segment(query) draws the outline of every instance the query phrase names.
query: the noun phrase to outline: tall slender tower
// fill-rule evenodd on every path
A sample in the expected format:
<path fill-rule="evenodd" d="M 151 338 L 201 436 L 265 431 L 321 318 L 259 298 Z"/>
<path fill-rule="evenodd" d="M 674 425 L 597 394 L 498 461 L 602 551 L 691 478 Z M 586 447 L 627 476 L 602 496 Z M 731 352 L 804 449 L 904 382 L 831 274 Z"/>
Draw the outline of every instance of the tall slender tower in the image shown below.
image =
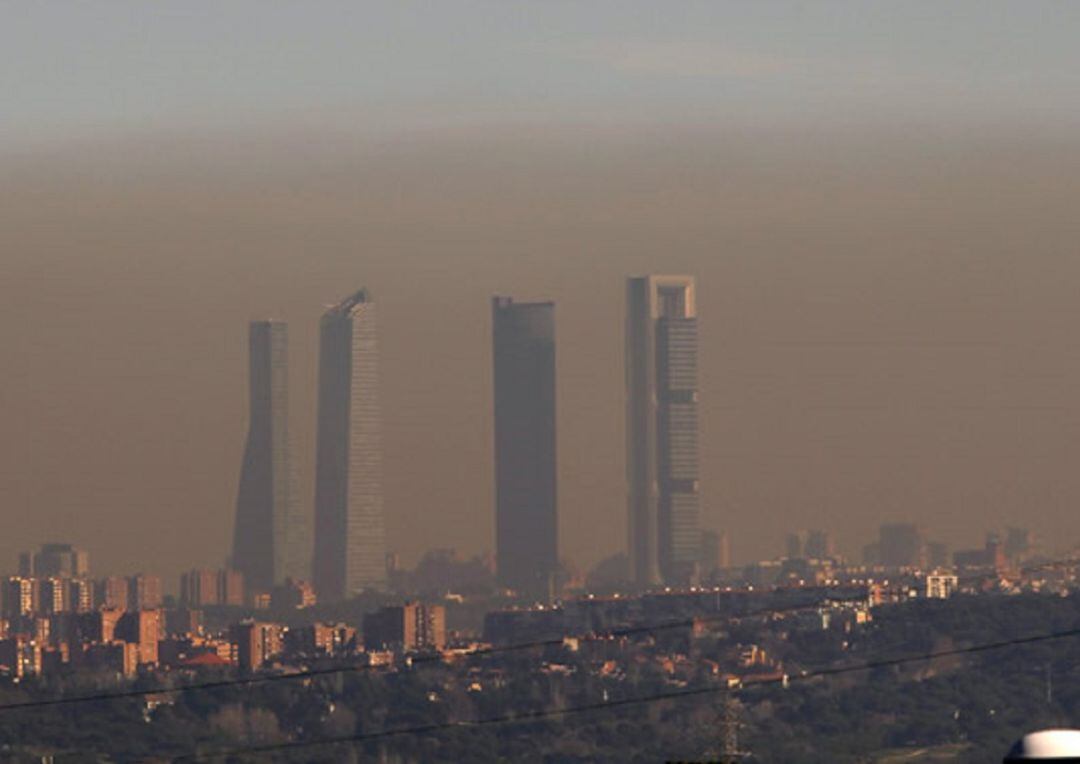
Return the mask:
<path fill-rule="evenodd" d="M 315 543 L 314 580 L 319 597 L 327 602 L 349 597 L 363 590 L 382 587 L 386 578 L 386 558 L 382 477 L 382 439 L 378 381 L 378 359 L 376 329 L 376 307 L 365 290 L 360 290 L 326 311 L 321 319 L 315 511 Z"/>
<path fill-rule="evenodd" d="M 238 492 L 232 562 L 233 566 L 242 572 L 249 587 L 260 590 L 267 590 L 287 578 L 310 579 L 311 537 L 308 517 L 302 512 L 296 499 L 288 422 L 288 325 L 281 321 L 263 320 L 251 322 L 249 329 L 249 427 Z"/>
<path fill-rule="evenodd" d="M 553 594 L 557 569 L 556 448 L 554 303 L 514 303 L 510 297 L 494 297 L 492 302 L 493 340 L 497 576 L 502 585 L 544 600 Z"/>
<path fill-rule="evenodd" d="M 697 330 L 694 277 L 649 275 L 628 280 L 626 341 L 628 522 L 630 573 L 638 586 L 688 583 L 696 576 L 701 547 L 699 520 L 698 453 Z"/>

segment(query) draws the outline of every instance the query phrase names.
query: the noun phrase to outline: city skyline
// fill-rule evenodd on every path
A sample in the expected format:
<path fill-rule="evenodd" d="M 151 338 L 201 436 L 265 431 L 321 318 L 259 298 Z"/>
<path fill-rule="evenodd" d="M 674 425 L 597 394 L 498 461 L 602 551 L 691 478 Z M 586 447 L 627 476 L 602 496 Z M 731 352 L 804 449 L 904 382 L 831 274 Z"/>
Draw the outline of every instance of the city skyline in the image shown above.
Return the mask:
<path fill-rule="evenodd" d="M 601 0 L 589 3 L 170 2 L 13 3 L 1 26 L 0 277 L 0 562 L 0 751 L 16 760 L 367 759 L 473 764 L 529 758 L 584 761 L 1015 761 L 1080 752 L 1080 696 L 1069 681 L 1080 662 L 1080 360 L 1076 338 L 1080 317 L 1080 2 L 998 0 L 773 2 Z"/>
<path fill-rule="evenodd" d="M 249 318 L 272 314 L 291 324 L 291 384 L 301 497 L 313 494 L 317 317 L 328 296 L 355 282 L 378 286 L 386 342 L 387 496 L 399 513 L 387 520 L 388 536 L 404 561 L 415 561 L 429 546 L 450 545 L 469 555 L 492 547 L 489 299 L 502 290 L 557 298 L 562 325 L 576 328 L 560 345 L 560 489 L 565 506 L 559 540 L 566 556 L 585 567 L 625 546 L 625 503 L 623 439 L 622 303 L 626 273 L 685 272 L 698 276 L 705 346 L 724 350 L 701 354 L 702 514 L 709 526 L 729 528 L 736 560 L 753 560 L 773 546 L 775 525 L 834 527 L 840 547 L 852 554 L 881 518 L 896 517 L 940 524 L 943 540 L 964 544 L 971 523 L 1004 526 L 1022 512 L 1045 538 L 1069 538 L 1078 531 L 1068 510 L 1080 489 L 1067 463 L 1080 367 L 1070 353 L 1074 273 L 1064 222 L 1070 184 L 1057 168 L 1069 157 L 1001 142 L 969 150 L 943 144 L 928 155 L 888 140 L 874 149 L 845 143 L 846 160 L 822 141 L 813 167 L 785 158 L 750 170 L 732 157 L 770 147 L 735 136 L 729 152 L 689 135 L 686 150 L 660 153 L 652 170 L 628 155 L 633 147 L 597 147 L 574 166 L 557 162 L 570 151 L 541 145 L 515 165 L 490 169 L 491 194 L 462 189 L 470 234 L 459 233 L 450 210 L 431 206 L 423 161 L 405 158 L 394 172 L 376 160 L 372 170 L 449 239 L 446 251 L 354 186 L 316 173 L 297 176 L 301 195 L 293 197 L 193 166 L 198 189 L 223 181 L 224 207 L 195 204 L 195 186 L 160 169 L 145 195 L 129 196 L 137 169 L 117 169 L 117 198 L 90 193 L 91 177 L 30 183 L 57 203 L 30 208 L 33 195 L 13 194 L 10 208 L 42 222 L 11 245 L 20 289 L 5 292 L 14 320 L 0 329 L 17 363 L 2 382 L 11 417 L 5 449 L 7 506 L 28 508 L 18 536 L 0 542 L 9 555 L 37 539 L 64 536 L 89 549 L 102 565 L 176 572 L 191 563 L 216 566 L 230 551 L 237 473 L 246 428 L 245 337 Z M 600 196 L 571 205 L 547 164 L 578 183 L 607 172 Z M 82 251 L 56 216 L 69 213 L 94 245 L 73 264 L 62 253 Z M 528 200 L 555 205 L 553 222 L 528 228 Z M 639 184 L 675 188 L 674 198 L 633 201 Z M 714 219 L 697 220 L 711 199 L 733 200 Z M 963 195 L 941 175 L 941 160 L 965 179 Z M 481 151 L 450 143 L 478 173 Z M 833 184 L 829 195 L 806 196 L 807 181 Z M 163 521 L 183 517 L 166 542 L 157 534 Z M 587 215 L 603 229 L 574 228 L 575 215 Z M 239 237 L 235 259 L 223 256 L 231 236 Z M 683 171 L 698 179 L 690 187 L 675 184 Z M 125 546 L 114 528 L 145 543 Z M 146 205 L 149 214 L 130 218 L 131 205 Z M 326 237 L 308 223 L 326 216 Z M 723 183 L 710 168 L 732 167 Z M 544 230 L 536 241 L 512 232 Z M 688 158 L 706 157 L 697 175 Z M 83 199 L 100 201 L 89 218 Z M 173 436 L 160 438 L 163 416 Z M 622 229 L 633 242 L 615 246 Z M 157 221 L 177 218 L 165 233 Z"/>
<path fill-rule="evenodd" d="M 268 331 L 266 337 L 270 337 L 274 335 L 274 331 L 270 327 L 276 327 L 280 337 L 285 337 L 285 331 L 286 323 L 279 321 L 267 320 L 269 321 L 254 321 L 249 324 L 249 343 L 251 343 L 251 352 L 249 352 L 249 371 L 252 375 L 249 382 L 252 386 L 267 385 L 266 389 L 269 390 L 273 387 L 268 385 L 270 377 L 265 375 L 260 372 L 256 372 L 256 368 L 261 368 L 260 363 L 255 360 L 259 357 L 259 351 L 256 350 L 256 327 L 260 325 L 264 325 Z M 692 277 L 645 277 L 645 280 L 652 279 L 657 281 L 653 285 L 656 289 L 657 294 L 663 293 L 663 286 L 662 282 L 665 280 L 674 280 L 674 283 L 683 280 L 687 281 L 690 285 L 690 290 L 691 296 L 688 303 L 691 306 L 690 313 L 696 313 L 696 309 L 697 297 L 694 293 Z M 270 341 L 266 346 L 265 352 L 269 353 L 268 359 L 270 359 L 271 365 L 279 364 L 278 371 L 283 373 L 287 366 L 287 362 L 281 362 L 288 354 L 273 350 L 274 345 L 274 341 Z M 689 337 L 696 337 L 697 330 L 695 325 L 687 337 L 684 338 L 684 341 L 689 341 L 692 346 L 696 340 Z M 549 303 L 539 304 L 534 304 L 520 303 L 522 304 L 514 304 L 519 307 L 524 306 L 547 306 L 554 305 Z M 254 432 L 248 431 L 248 445 L 251 444 Z M 290 577 L 307 579 L 314 578 L 308 574 L 307 576 L 292 576 Z M 693 548 L 693 544 L 684 544 L 684 550 L 688 550 Z M 254 408 L 257 396 L 254 396 L 251 401 L 251 404 Z M 653 585 L 665 578 L 662 575 L 661 577 L 653 581 Z M 302 568 L 294 568 L 294 573 L 302 573 Z M 697 396 L 696 390 L 691 395 L 692 399 L 696 400 Z M 498 548 L 498 531 L 497 529 L 495 547 Z M 658 561 L 660 558 L 659 551 L 664 547 L 658 544 Z M 895 515 L 896 519 L 903 520 L 903 515 Z M 858 550 L 858 547 L 851 547 L 848 551 L 853 551 Z M 672 305 L 678 305 L 680 300 L 676 299 Z M 660 340 L 656 340 L 656 346 L 660 348 Z M 496 505 L 496 517 L 498 517 L 498 503 Z M 334 312 L 334 309 L 329 309 L 326 314 Z M 278 374 L 283 379 L 288 375 L 282 374 Z M 389 549 L 384 541 L 383 542 L 383 548 Z M 663 314 L 664 307 L 657 309 Z M 661 531 L 658 530 L 657 537 L 659 540 Z M 276 347 L 280 348 L 285 347 L 279 343 Z M 275 356 L 280 360 L 277 361 L 272 360 Z M 632 278 L 629 283 L 632 283 L 636 280 Z M 662 306 L 662 300 L 657 304 Z M 492 311 L 492 316 L 495 316 L 495 311 Z M 280 411 L 280 408 L 275 408 L 275 411 Z M 300 502 L 294 502 L 294 505 L 298 505 Z M 294 518 L 299 517 L 299 515 L 294 514 Z M 697 535 L 697 530 L 694 530 L 694 535 Z M 632 356 L 629 352 L 627 359 Z M 670 287 L 673 284 L 665 284 Z M 348 299 L 342 302 L 347 303 Z M 656 325 L 660 326 L 661 321 Z M 726 530 L 726 528 L 721 528 L 721 530 Z M 628 299 L 633 300 L 632 296 Z M 300 515 L 304 514 L 301 510 Z M 335 306 L 337 309 L 341 306 Z M 260 377 L 266 377 L 261 380 Z M 745 560 L 751 558 L 743 558 Z M 657 397 L 662 399 L 662 396 Z M 672 581 L 677 580 L 673 578 Z M 482 542 L 482 548 L 484 548 Z M 685 559 L 689 560 L 689 557 Z M 685 580 L 685 576 L 682 578 Z M 239 500 L 238 507 L 239 509 Z M 383 538 L 384 540 L 384 531 Z M 557 538 L 556 545 L 557 547 Z"/>
<path fill-rule="evenodd" d="M 627 278 L 627 432 L 629 493 L 628 581 L 638 586 L 685 585 L 697 579 L 694 566 L 704 560 L 703 532 L 697 513 L 697 294 L 693 276 L 652 275 Z M 504 586 L 541 599 L 552 598 L 559 564 L 556 501 L 554 302 L 516 302 L 510 297 L 491 297 L 491 325 L 494 378 L 497 578 Z M 293 492 L 288 431 L 288 336 L 285 322 L 269 319 L 249 322 L 250 423 L 241 476 L 233 556 L 225 564 L 243 575 L 251 591 L 267 593 L 289 579 L 295 582 L 314 580 L 303 540 L 313 514 L 300 509 Z M 368 448 L 359 461 L 368 466 L 383 459 L 372 432 L 378 430 L 378 404 L 369 393 L 378 389 L 374 311 L 367 289 L 362 289 L 323 313 L 320 382 L 325 384 L 327 407 L 319 412 L 321 422 L 351 427 L 352 393 L 366 396 L 360 441 Z M 787 534 L 787 556 L 832 557 L 834 548 L 831 531 L 812 529 Z M 370 578 L 352 592 L 383 584 L 371 561 L 376 557 L 368 550 L 354 559 L 364 559 Z M 901 544 L 912 548 L 916 525 L 896 523 L 881 526 L 882 539 L 901 530 L 910 537 Z M 355 533 L 353 540 L 356 550 L 375 540 L 387 554 L 385 535 L 377 529 L 375 534 Z M 31 575 L 36 566 L 27 552 L 20 555 L 19 575 Z M 350 590 L 323 580 L 331 601 Z M 869 544 L 862 554 L 865 563 L 878 562 L 877 544 Z M 884 563 L 911 558 L 911 553 L 882 551 Z M 645 495 L 644 513 L 634 489 L 645 483 L 656 487 Z M 42 549 L 71 553 L 71 544 L 45 544 Z M 360 485 L 366 490 L 376 485 L 369 470 Z M 370 529 L 371 513 L 354 512 Z M 363 329 L 354 343 L 354 328 L 363 315 Z M 323 548 L 335 553 L 325 532 Z M 324 527 L 333 513 L 323 510 Z"/>

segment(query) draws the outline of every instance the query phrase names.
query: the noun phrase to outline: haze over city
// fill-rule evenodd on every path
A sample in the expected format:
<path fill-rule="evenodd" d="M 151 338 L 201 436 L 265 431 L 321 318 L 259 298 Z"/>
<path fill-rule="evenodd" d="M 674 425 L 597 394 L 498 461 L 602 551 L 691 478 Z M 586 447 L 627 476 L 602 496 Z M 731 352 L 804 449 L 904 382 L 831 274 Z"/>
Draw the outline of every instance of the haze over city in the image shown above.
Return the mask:
<path fill-rule="evenodd" d="M 1080 4 L 1052 1 L 442 0 L 7 3 L 0 26 L 0 567 L 0 759 L 15 761 L 253 761 L 423 764 L 693 762 L 813 764 L 1080 761 L 1080 404 Z"/>
<path fill-rule="evenodd" d="M 669 15 L 648 4 L 598 4 L 572 18 L 563 6 L 467 4 L 457 10 L 339 6 L 337 21 L 285 6 L 263 7 L 249 30 L 252 3 L 201 13 L 120 3 L 99 12 L 30 8 L 10 11 L 0 62 L 8 114 L 0 146 L 2 343 L 10 370 L 1 381 L 0 504 L 19 523 L 0 540 L 5 560 L 44 539 L 59 538 L 89 549 L 100 572 L 153 568 L 169 577 L 192 565 L 217 565 L 229 552 L 246 421 L 247 322 L 273 316 L 290 322 L 291 420 L 302 505 L 312 506 L 318 317 L 327 305 L 364 286 L 380 303 L 387 546 L 409 562 L 436 545 L 471 553 L 493 549 L 490 296 L 557 302 L 560 554 L 584 568 L 625 547 L 623 326 L 625 277 L 643 273 L 688 273 L 697 276 L 700 340 L 702 526 L 728 531 L 736 563 L 776 554 L 789 527 L 829 527 L 852 558 L 881 522 L 911 519 L 956 546 L 978 544 L 984 530 L 1021 520 L 1053 545 L 1080 539 L 1080 478 L 1072 465 L 1078 430 L 1076 197 L 1079 187 L 1073 6 L 959 3 L 943 16 L 924 5 L 732 6 L 722 18 L 705 3 Z M 798 13 L 801 24 L 775 24 L 784 13 Z"/>

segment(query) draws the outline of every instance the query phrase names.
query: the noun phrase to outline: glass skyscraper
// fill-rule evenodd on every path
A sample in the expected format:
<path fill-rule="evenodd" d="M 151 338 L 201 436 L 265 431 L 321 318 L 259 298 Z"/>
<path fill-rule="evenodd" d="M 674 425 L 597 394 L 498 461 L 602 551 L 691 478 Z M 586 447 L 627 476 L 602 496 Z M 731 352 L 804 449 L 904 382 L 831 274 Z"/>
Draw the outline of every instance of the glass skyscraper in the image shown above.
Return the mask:
<path fill-rule="evenodd" d="M 326 311 L 321 319 L 316 468 L 314 581 L 319 598 L 328 602 L 349 597 L 364 590 L 383 587 L 386 579 L 386 554 L 382 475 L 382 438 L 378 380 L 378 351 L 376 331 L 376 306 L 362 289 Z"/>
<path fill-rule="evenodd" d="M 308 517 L 302 512 L 296 499 L 288 420 L 288 325 L 280 321 L 262 320 L 251 323 L 249 329 L 249 424 L 238 493 L 232 560 L 233 567 L 242 572 L 249 588 L 266 591 L 288 578 L 310 579 L 311 539 Z"/>
<path fill-rule="evenodd" d="M 652 275 L 628 280 L 626 340 L 628 525 L 630 574 L 638 586 L 692 583 L 698 572 L 701 550 L 698 460 L 697 320 L 694 277 Z"/>
<path fill-rule="evenodd" d="M 493 337 L 497 578 L 501 585 L 545 601 L 555 593 L 557 565 L 555 360 L 554 303 L 516 303 L 509 297 L 494 297 L 492 303 Z"/>

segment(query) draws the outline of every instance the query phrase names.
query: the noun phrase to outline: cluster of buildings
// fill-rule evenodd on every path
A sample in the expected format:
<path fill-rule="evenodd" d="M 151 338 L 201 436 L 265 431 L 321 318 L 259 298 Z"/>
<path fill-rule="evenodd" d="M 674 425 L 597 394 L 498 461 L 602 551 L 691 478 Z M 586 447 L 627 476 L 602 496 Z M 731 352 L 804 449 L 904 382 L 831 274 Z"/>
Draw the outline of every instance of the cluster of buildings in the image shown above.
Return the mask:
<path fill-rule="evenodd" d="M 114 576 L 95 580 L 90 578 L 88 553 L 68 544 L 48 543 L 37 552 L 20 554 L 19 574 L 7 578 L 0 593 L 0 670 L 15 678 L 59 671 L 69 666 L 132 673 L 140 663 L 157 664 L 158 636 L 164 633 L 163 592 L 160 578 L 152 575 Z"/>
<path fill-rule="evenodd" d="M 848 562 L 837 552 L 832 533 L 817 529 L 795 531 L 787 535 L 784 555 L 741 567 L 718 570 L 710 581 L 731 585 L 746 585 L 756 587 L 819 585 L 829 582 L 876 580 L 918 580 L 920 590 L 932 579 L 934 592 L 957 591 L 957 581 L 969 577 L 994 579 L 1001 578 L 1030 584 L 1021 567 L 1026 563 L 1039 558 L 1031 532 L 1026 529 L 1011 527 L 1005 533 L 987 532 L 985 544 L 978 548 L 950 551 L 946 544 L 929 539 L 921 527 L 911 523 L 887 523 L 880 526 L 877 539 L 864 547 L 862 562 Z"/>
<path fill-rule="evenodd" d="M 85 613 L 101 607 L 139 610 L 160 607 L 163 601 L 162 581 L 159 576 L 141 573 L 131 576 L 113 576 L 93 580 L 89 573 L 89 556 L 85 550 L 78 549 L 69 544 L 46 543 L 36 552 L 20 553 L 18 574 L 4 580 L 0 600 L 0 615 L 9 620 L 39 614 Z"/>
<path fill-rule="evenodd" d="M 387 585 L 387 558 L 382 483 L 382 426 L 378 389 L 379 361 L 376 304 L 364 289 L 325 310 L 320 327 L 316 463 L 314 513 L 306 513 L 297 497 L 288 422 L 288 327 L 280 321 L 254 321 L 249 328 L 250 417 L 238 494 L 231 566 L 242 573 L 249 589 L 267 592 L 287 580 L 313 581 L 319 599 L 332 602 Z M 650 276 L 628 279 L 626 327 L 628 534 L 627 551 L 633 583 L 640 588 L 697 582 L 710 546 L 700 527 L 698 448 L 697 319 L 695 284 L 691 276 Z M 555 305 L 551 302 L 518 302 L 508 296 L 491 301 L 494 381 L 496 576 L 502 586 L 534 600 L 552 600 L 560 588 L 556 470 Z"/>
<path fill-rule="evenodd" d="M 1005 534 L 991 532 L 987 534 L 984 546 L 980 548 L 951 551 L 945 543 L 928 539 L 923 529 L 916 524 L 906 523 L 891 523 L 880 526 L 878 539 L 863 549 L 864 564 L 896 568 L 935 569 L 953 567 L 961 571 L 978 568 L 991 568 L 1002 570 L 1018 564 L 1034 550 L 1033 536 L 1027 528 L 1009 527 Z"/>
<path fill-rule="evenodd" d="M 46 544 L 37 555 L 23 555 L 24 573 L 45 572 L 45 576 L 17 575 L 7 578 L 0 596 L 0 676 L 17 681 L 29 676 L 63 676 L 78 672 L 96 672 L 112 676 L 132 677 L 141 672 L 188 671 L 234 667 L 251 673 L 274 663 L 305 663 L 329 656 L 362 654 L 375 661 L 390 661 L 395 653 L 440 650 L 447 645 L 446 614 L 443 605 L 410 602 L 383 608 L 364 617 L 362 636 L 356 627 L 340 623 L 309 623 L 291 628 L 284 624 L 245 616 L 265 607 L 304 609 L 316 603 L 310 583 L 288 580 L 273 590 L 270 602 L 262 592 L 246 598 L 242 574 L 232 570 L 193 570 L 181 576 L 180 598 L 162 598 L 160 578 L 143 575 L 90 580 L 87 554 L 68 545 Z M 208 627 L 204 615 L 213 608 L 233 609 L 216 612 L 234 613 L 232 622 L 218 628 Z"/>
<path fill-rule="evenodd" d="M 538 639 L 565 640 L 575 653 L 596 636 L 646 623 L 665 623 L 689 618 L 685 630 L 664 630 L 664 645 L 650 647 L 632 639 L 596 652 L 600 676 L 617 677 L 627 670 L 627 661 L 657 669 L 674 679 L 701 668 L 667 645 L 667 637 L 699 638 L 717 632 L 716 616 L 746 616 L 761 619 L 773 609 L 780 613 L 794 604 L 809 606 L 810 620 L 803 616 L 797 626 L 819 628 L 840 622 L 861 623 L 875 597 L 868 586 L 771 590 L 694 588 L 632 596 L 586 596 L 549 605 L 489 610 L 479 633 L 448 633 L 446 604 L 408 601 L 366 613 L 359 624 L 312 622 L 292 626 L 258 617 L 258 600 L 245 599 L 242 574 L 231 570 L 192 570 L 181 576 L 180 597 L 161 601 L 159 583 L 151 600 L 132 593 L 154 591 L 137 582 L 145 577 L 103 579 L 92 583 L 91 592 L 109 590 L 109 596 L 95 599 L 93 594 L 77 605 L 57 607 L 38 594 L 27 595 L 13 583 L 37 580 L 12 575 L 4 592 L 0 637 L 0 675 L 18 681 L 31 676 L 63 677 L 87 671 L 121 678 L 148 673 L 191 673 L 232 669 L 249 672 L 311 666 L 326 658 L 348 659 L 352 664 L 393 668 L 407 665 L 414 654 L 434 654 L 451 664 L 480 646 L 531 643 Z M 778 669 L 754 646 L 751 657 L 740 657 L 737 645 L 722 668 L 744 674 Z M 65 554 L 78 554 L 79 565 L 59 569 L 64 574 L 49 578 L 73 587 L 89 578 L 87 555 L 67 546 Z M 211 628 L 204 617 L 215 608 L 238 608 L 231 622 Z M 433 555 L 432 565 L 459 564 L 449 554 Z M 491 673 L 466 679 L 480 687 L 499 672 Z M 542 673 L 565 670 L 546 662 L 539 669 Z M 305 591 L 293 581 L 293 587 L 276 587 L 274 591 Z M 835 601 L 817 609 L 817 605 L 832 595 Z M 299 600 L 288 600 L 289 607 L 305 607 Z M 720 662 L 710 670 L 721 672 Z"/>
<path fill-rule="evenodd" d="M 319 622 L 296 628 L 251 617 L 212 631 L 202 622 L 205 609 L 300 609 L 407 582 L 414 592 L 455 579 L 483 588 L 488 578 L 531 607 L 491 610 L 484 619 L 482 640 L 495 644 L 595 633 L 673 618 L 700 618 L 745 613 L 750 606 L 779 613 L 795 602 L 827 602 L 789 617 L 847 628 L 869 621 L 869 607 L 911 596 L 947 597 L 962 588 L 960 575 L 973 570 L 1005 571 L 1032 552 L 1031 536 L 1019 528 L 988 536 L 985 547 L 952 553 L 911 524 L 885 524 L 857 567 L 840 559 L 830 532 L 815 529 L 791 533 L 783 557 L 731 569 L 727 536 L 701 528 L 698 441 L 697 304 L 693 277 L 653 275 L 628 279 L 626 304 L 626 439 L 628 534 L 618 595 L 560 600 L 567 588 L 558 553 L 555 303 L 492 298 L 496 552 L 493 560 L 459 560 L 447 549 L 428 556 L 414 574 L 403 574 L 387 553 L 382 485 L 382 425 L 378 391 L 379 357 L 376 306 L 367 290 L 358 291 L 324 311 L 320 326 L 314 512 L 305 511 L 298 497 L 289 429 L 287 325 L 279 321 L 255 321 L 249 328 L 249 425 L 238 489 L 232 553 L 227 568 L 189 571 L 180 578 L 179 596 L 166 607 L 160 578 L 148 575 L 90 579 L 87 553 L 66 544 L 48 544 L 19 558 L 19 574 L 4 581 L 0 609 L 0 669 L 15 677 L 81 668 L 103 669 L 129 676 L 138 671 L 236 666 L 252 672 L 274 662 L 362 652 L 370 662 L 393 661 L 396 654 L 449 649 L 444 605 L 410 602 L 367 614 L 360 625 Z"/>
<path fill-rule="evenodd" d="M 248 672 L 259 670 L 272 663 L 305 662 L 328 656 L 361 656 L 369 663 L 380 664 L 393 662 L 396 658 L 411 654 L 437 652 L 447 648 L 446 611 L 444 605 L 405 601 L 402 605 L 385 606 L 363 616 L 362 630 L 348 624 L 316 622 L 307 625 L 290 627 L 280 623 L 248 619 L 232 624 L 216 640 L 203 638 L 201 645 L 192 631 L 177 635 L 183 648 L 179 657 L 190 657 L 206 651 L 209 644 L 217 644 L 220 657 L 230 657 L 229 662 Z"/>
<path fill-rule="evenodd" d="M 780 674 L 785 666 L 775 651 L 793 630 L 853 630 L 873 620 L 873 608 L 923 597 L 946 598 L 960 591 L 986 592 L 985 582 L 1005 591 L 1061 585 L 1076 587 L 1077 565 L 1051 573 L 1035 565 L 1026 573 L 1016 567 L 1022 556 L 1008 559 L 1008 569 L 999 568 L 1000 554 L 992 542 L 976 560 L 974 551 L 956 553 L 972 567 L 934 570 L 907 560 L 898 565 L 849 565 L 836 556 L 829 533 L 811 529 L 790 535 L 784 555 L 769 569 L 787 574 L 752 583 L 751 576 L 764 577 L 765 563 L 749 567 L 727 585 L 656 587 L 645 593 L 587 594 L 550 603 L 506 607 L 507 598 L 482 594 L 387 606 L 366 614 L 356 623 L 323 622 L 301 615 L 290 625 L 265 618 L 258 610 L 268 604 L 262 591 L 245 592 L 242 573 L 231 570 L 192 570 L 181 576 L 179 597 L 162 600 L 160 580 L 146 575 L 91 580 L 87 555 L 67 545 L 47 544 L 37 554 L 23 555 L 24 573 L 48 572 L 43 577 L 16 575 L 6 580 L 0 607 L 0 674 L 14 680 L 36 675 L 63 677 L 79 671 L 129 677 L 148 672 L 197 672 L 209 670 L 284 671 L 315 665 L 327 657 L 391 670 L 408 665 L 414 654 L 436 655 L 451 664 L 483 645 L 502 646 L 551 642 L 571 650 L 602 678 L 617 679 L 642 671 L 659 673 L 675 684 L 703 674 L 733 685 Z M 316 601 L 310 583 L 288 579 L 269 594 L 274 607 L 305 609 Z M 470 578 L 485 569 L 483 560 L 459 560 L 447 549 L 429 555 L 427 575 L 438 577 L 454 569 Z M 482 607 L 482 626 L 449 633 L 446 609 Z M 499 661 L 484 669 L 466 661 L 461 680 L 480 688 L 499 681 Z M 728 624 L 755 624 L 756 644 L 731 643 Z M 692 648 L 703 639 L 713 645 L 719 638 L 726 646 L 706 660 Z M 580 670 L 542 657 L 536 669 L 542 673 Z M 909 534 L 884 527 L 881 537 L 897 546 L 908 544 Z M 986 577 L 959 576 L 957 572 L 985 571 Z"/>

